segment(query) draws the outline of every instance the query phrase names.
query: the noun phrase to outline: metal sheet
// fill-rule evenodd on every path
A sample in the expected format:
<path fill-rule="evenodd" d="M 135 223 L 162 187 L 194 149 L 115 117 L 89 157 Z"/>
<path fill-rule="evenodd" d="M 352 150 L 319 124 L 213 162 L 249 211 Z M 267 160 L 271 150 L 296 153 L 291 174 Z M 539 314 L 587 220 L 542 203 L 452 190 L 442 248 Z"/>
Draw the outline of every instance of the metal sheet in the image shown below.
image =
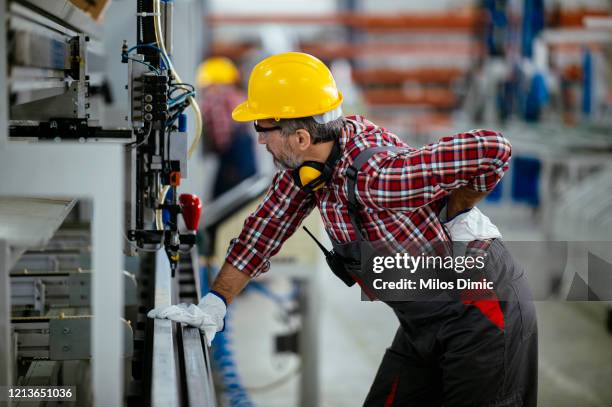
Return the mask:
<path fill-rule="evenodd" d="M 0 237 L 8 239 L 11 246 L 34 247 L 42 247 L 48 242 L 77 201 L 69 199 L 12 198 L 0 197 Z"/>
<path fill-rule="evenodd" d="M 207 363 L 199 329 L 193 327 L 185 326 L 182 330 L 182 335 L 184 356 L 185 374 L 188 402 L 190 406 L 215 406 L 214 389 L 212 385 L 212 378 L 210 368 Z"/>
<path fill-rule="evenodd" d="M 66 42 L 34 33 L 23 31 L 17 31 L 14 34 L 15 47 L 14 45 L 14 64 L 32 67 L 63 70 L 69 68 L 69 48 Z"/>
<path fill-rule="evenodd" d="M 93 20 L 90 16 L 68 1 L 64 0 L 21 0 L 20 2 L 26 7 L 31 4 L 45 13 L 54 18 L 55 22 L 60 23 L 65 26 L 91 35 L 100 38 L 101 26 Z"/>
<path fill-rule="evenodd" d="M 178 373 L 175 358 L 175 345 L 173 334 L 172 320 L 154 319 L 154 325 L 151 393 L 151 406 L 156 407 L 171 407 L 179 405 Z M 171 305 L 171 278 L 169 262 L 164 251 L 160 249 L 156 254 L 155 287 L 155 307 L 162 307 Z"/>
<path fill-rule="evenodd" d="M 188 156 L 188 134 L 185 132 L 171 132 L 169 138 L 169 159 L 172 160 L 179 161 L 180 163 L 181 178 L 188 178 L 188 168 L 187 164 Z"/>
<path fill-rule="evenodd" d="M 6 77 L 8 79 L 7 68 L 7 57 L 6 52 L 7 46 L 6 42 L 7 24 L 7 18 L 0 18 L 0 33 L 4 33 L 0 37 L 0 58 L 0 78 L 4 78 L 0 82 L 0 151 L 2 151 L 8 140 L 8 109 L 9 103 Z M 4 17 L 4 12 L 7 8 L 6 0 L 0 0 L 0 10 L 2 10 Z M 1 269 L 3 265 L 0 263 L 0 271 L 3 271 Z"/>
<path fill-rule="evenodd" d="M 37 278 L 27 279 L 15 279 L 11 278 L 11 293 L 12 307 L 19 306 L 26 306 L 32 310 L 38 311 L 39 315 L 43 312 L 45 303 L 45 290 L 41 280 Z"/>
<path fill-rule="evenodd" d="M 49 320 L 49 359 L 54 360 L 66 360 L 87 359 L 91 358 L 92 352 L 91 343 L 92 319 L 89 315 L 85 317 L 73 317 L 54 319 Z M 121 335 L 123 343 L 123 351 L 122 358 L 129 357 L 133 355 L 133 337 L 131 328 L 126 321 L 122 321 L 121 326 Z"/>
<path fill-rule="evenodd" d="M 49 327 L 48 322 L 38 322 L 30 320 L 28 322 L 28 318 L 19 319 L 23 322 L 13 322 L 12 328 L 17 335 L 17 356 L 24 357 L 49 359 Z"/>
<path fill-rule="evenodd" d="M 90 273 L 71 273 L 68 278 L 69 294 L 69 307 L 83 307 L 91 305 L 91 277 Z"/>
<path fill-rule="evenodd" d="M 13 370 L 12 364 L 13 360 L 12 355 L 10 320 L 11 310 L 10 285 L 9 272 L 9 261 L 10 255 L 8 242 L 0 237 L 0 355 L 4 355 L 0 359 L 0 384 L 9 386 L 12 384 Z M 4 5 L 0 1 L 0 6 Z"/>
<path fill-rule="evenodd" d="M 94 206 L 92 229 L 92 266 L 98 273 L 94 273 L 92 283 L 93 311 L 95 315 L 92 338 L 94 353 L 92 368 L 95 405 L 121 405 L 123 397 L 123 377 L 121 325 L 118 319 L 123 312 L 123 281 L 120 273 L 122 262 L 121 252 L 123 208 L 123 183 L 122 150 L 120 146 L 105 144 L 96 145 L 96 149 L 73 143 L 39 143 L 35 144 L 5 143 L 0 150 L 0 194 L 8 196 L 53 196 L 57 197 L 76 196 L 90 198 Z M 100 169 L 104 169 L 106 176 L 100 178 Z M 47 163 L 42 170 L 40 163 Z M 6 134 L 6 126 L 0 133 Z"/>
<path fill-rule="evenodd" d="M 51 250 L 35 251 L 30 250 L 21 257 L 14 268 L 16 272 L 26 269 L 30 272 L 35 272 L 47 274 L 51 272 L 66 271 L 72 271 L 80 269 L 91 269 L 91 253 L 76 250 L 56 251 Z"/>

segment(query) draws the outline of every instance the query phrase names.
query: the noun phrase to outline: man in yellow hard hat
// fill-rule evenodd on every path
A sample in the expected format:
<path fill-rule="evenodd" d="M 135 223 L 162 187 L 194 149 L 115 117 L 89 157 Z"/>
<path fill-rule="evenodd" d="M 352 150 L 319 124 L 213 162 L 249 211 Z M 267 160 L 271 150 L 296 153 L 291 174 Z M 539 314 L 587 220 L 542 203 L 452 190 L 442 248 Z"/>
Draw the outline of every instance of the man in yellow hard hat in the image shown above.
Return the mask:
<path fill-rule="evenodd" d="M 251 279 L 268 270 L 270 259 L 316 205 L 334 248 L 324 253 L 332 271 L 349 286 L 358 283 L 366 297 L 385 301 L 398 317 L 399 325 L 395 338 L 383 358 L 364 405 L 370 406 L 536 406 L 537 372 L 537 340 L 535 312 L 523 273 L 502 243 L 498 229 L 473 206 L 495 187 L 507 169 L 512 147 L 507 140 L 495 131 L 477 130 L 456 134 L 420 148 L 410 147 L 389 131 L 360 116 L 342 116 L 342 95 L 327 67 L 315 57 L 301 53 L 285 53 L 266 58 L 253 69 L 249 80 L 248 99 L 235 108 L 232 117 L 239 122 L 253 121 L 261 144 L 265 146 L 280 167 L 259 208 L 246 219 L 242 232 L 230 244 L 224 264 L 210 291 L 197 306 L 182 304 L 152 311 L 150 317 L 167 318 L 200 327 L 209 341 L 222 328 L 226 307 Z M 428 285 L 410 289 L 416 275 Z M 458 287 L 468 281 L 468 290 Z"/>
<path fill-rule="evenodd" d="M 239 71 L 232 61 L 225 57 L 210 57 L 199 66 L 197 74 L 197 84 L 201 91 L 200 105 L 204 124 L 205 150 L 218 156 L 219 164 L 214 183 L 212 197 L 215 198 L 237 185 L 247 178 L 255 174 L 256 168 L 252 134 L 249 128 L 242 123 L 232 121 L 231 113 L 236 104 L 245 99 L 245 95 L 237 86 L 240 78 Z"/>

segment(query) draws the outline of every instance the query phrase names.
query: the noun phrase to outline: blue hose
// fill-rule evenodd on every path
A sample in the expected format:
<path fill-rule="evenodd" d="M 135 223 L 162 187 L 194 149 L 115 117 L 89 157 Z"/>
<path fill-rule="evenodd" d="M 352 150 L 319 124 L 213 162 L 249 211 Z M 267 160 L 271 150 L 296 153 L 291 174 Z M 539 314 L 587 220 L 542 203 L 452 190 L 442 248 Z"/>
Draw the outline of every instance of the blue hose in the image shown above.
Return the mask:
<path fill-rule="evenodd" d="M 224 390 L 224 394 L 232 407 L 250 407 L 254 406 L 246 390 L 242 385 L 236 364 L 233 351 L 231 345 L 231 317 L 232 313 L 228 310 L 225 319 L 225 328 L 223 332 L 217 333 L 213 342 L 213 361 L 216 371 L 220 374 Z"/>
<path fill-rule="evenodd" d="M 225 318 L 223 331 L 217 333 L 213 341 L 212 352 L 213 363 L 216 371 L 220 375 L 225 396 L 231 407 L 253 407 L 254 405 L 250 398 L 248 393 L 241 382 L 231 344 L 231 319 L 232 313 L 228 307 Z M 259 292 L 281 306 L 297 297 L 299 290 L 298 284 L 294 284 L 292 292 L 287 296 L 281 296 L 273 292 L 263 284 L 255 281 L 251 281 L 247 288 Z M 210 291 L 208 277 L 209 273 L 206 267 L 202 267 L 200 271 L 201 293 Z M 216 275 L 218 269 L 214 268 L 212 274 Z"/>
<path fill-rule="evenodd" d="M 213 341 L 212 351 L 213 365 L 221 378 L 224 394 L 231 407 L 253 407 L 254 405 L 249 396 L 246 390 L 242 385 L 237 368 L 233 351 L 231 345 L 231 319 L 232 313 L 228 307 L 224 322 L 224 330 L 217 333 Z M 207 267 L 202 267 L 200 271 L 201 291 L 203 293 L 209 291 L 208 273 Z M 213 274 L 217 273 L 219 269 L 214 269 Z"/>

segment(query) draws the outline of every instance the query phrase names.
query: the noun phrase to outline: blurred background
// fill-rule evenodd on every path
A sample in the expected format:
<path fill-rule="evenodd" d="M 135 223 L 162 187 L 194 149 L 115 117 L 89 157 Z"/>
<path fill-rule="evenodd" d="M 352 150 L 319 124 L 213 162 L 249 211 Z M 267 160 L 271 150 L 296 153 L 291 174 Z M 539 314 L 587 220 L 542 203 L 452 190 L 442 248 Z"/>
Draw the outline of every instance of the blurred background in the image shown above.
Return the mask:
<path fill-rule="evenodd" d="M 362 114 L 417 147 L 435 141 L 440 137 L 475 128 L 500 129 L 513 145 L 512 168 L 480 207 L 497 225 L 520 263 L 525 267 L 537 301 L 540 335 L 540 406 L 603 406 L 612 404 L 612 393 L 608 385 L 612 377 L 612 347 L 610 307 L 602 302 L 564 301 L 571 294 L 576 271 L 586 279 L 588 266 L 577 265 L 587 251 L 609 262 L 612 245 L 593 241 L 609 241 L 612 231 L 609 215 L 612 181 L 610 167 L 612 130 L 612 38 L 609 1 L 477 1 L 320 0 L 307 2 L 235 2 L 211 1 L 207 4 L 205 56 L 227 56 L 241 69 L 241 86 L 245 89 L 251 67 L 265 56 L 280 52 L 298 50 L 315 55 L 328 64 L 347 100 L 343 106 L 346 114 Z M 390 344 L 397 322 L 384 305 L 357 302 L 358 290 L 347 288 L 323 268 L 320 285 L 320 384 L 322 405 L 349 406 L 363 402 L 386 346 Z M 288 330 L 273 301 L 251 288 L 233 306 L 232 340 L 241 380 L 255 405 L 293 405 L 299 378 L 278 382 L 292 373 L 297 361 L 283 361 L 274 351 L 274 344 L 257 332 L 264 330 L 273 335 Z M 260 279 L 273 291 L 289 294 L 291 285 L 283 282 L 283 265 L 274 262 L 270 272 Z M 262 171 L 269 171 L 265 156 L 257 156 Z M 295 238 L 312 245 L 301 230 Z M 275 315 L 265 327 L 261 318 Z"/>
<path fill-rule="evenodd" d="M 246 97 L 248 75 L 255 64 L 267 56 L 285 51 L 302 51 L 318 57 L 329 66 L 344 97 L 343 113 L 363 115 L 416 148 L 461 131 L 484 127 L 502 132 L 514 146 L 509 172 L 479 207 L 495 223 L 527 275 L 536 300 L 540 341 L 539 405 L 601 407 L 612 405 L 612 81 L 612 3 L 608 0 L 313 0 L 305 1 L 173 0 L 173 10 L 173 64 L 185 83 L 191 84 L 203 121 L 203 137 L 189 162 L 189 175 L 179 187 L 202 198 L 203 207 L 196 248 L 189 253 L 188 269 L 172 298 L 195 302 L 206 291 L 222 263 L 229 240 L 238 235 L 245 217 L 258 205 L 275 170 L 270 155 L 259 145 L 252 126 L 231 122 L 231 109 Z M 144 318 L 155 284 L 147 275 L 154 263 L 142 248 L 120 259 L 124 269 L 136 276 L 117 287 L 138 287 L 122 296 L 131 319 L 133 351 L 130 368 L 122 369 L 123 404 L 208 405 L 237 406 L 353 406 L 362 404 L 384 352 L 390 344 L 399 322 L 383 303 L 361 302 L 358 287 L 348 288 L 330 273 L 316 245 L 300 229 L 272 261 L 271 270 L 252 282 L 230 307 L 225 330 L 202 356 L 212 398 L 191 398 L 187 351 L 174 351 L 183 373 L 171 378 L 178 397 L 169 402 L 153 396 L 166 382 L 151 373 L 157 351 L 172 354 L 173 345 L 155 350 L 151 342 L 158 332 Z M 95 29 L 100 58 L 90 60 L 91 81 L 97 88 L 94 116 L 104 128 L 125 128 L 131 108 L 126 69 L 121 57 L 123 40 L 134 43 L 137 37 L 136 1 L 116 0 L 104 2 L 100 16 L 84 6 Z M 75 226 L 86 243 L 67 245 L 84 262 L 62 268 L 59 257 L 57 269 L 91 267 L 91 230 L 96 203 L 69 189 L 67 202 L 55 202 L 54 238 L 35 248 L 21 244 L 23 257 L 9 267 L 12 277 L 25 274 L 40 253 L 58 249 L 48 245 L 72 235 Z M 33 72 L 19 57 L 20 44 L 15 33 L 26 27 L 7 20 L 7 69 L 0 70 L 10 107 L 0 119 L 16 127 L 28 119 L 18 105 L 31 100 L 18 85 Z M 29 189 L 7 176 L 0 192 L 0 212 L 7 227 L 0 223 L 0 238 L 16 233 L 15 208 L 25 208 L 39 184 Z M 56 377 L 52 365 L 32 365 L 33 358 L 45 356 L 23 350 L 15 344 L 13 377 L 20 384 L 34 377 Z M 44 15 L 56 25 L 62 22 L 56 13 L 33 1 L 0 1 L 10 17 L 30 13 Z M 34 301 L 17 309 L 14 282 L 12 316 L 43 315 L 55 306 Z M 329 246 L 316 210 L 305 222 Z M 84 184 L 103 178 L 106 168 L 83 169 Z M 28 329 L 21 326 L 6 336 L 7 344 Z M 79 376 L 74 365 L 64 377 L 65 384 Z M 80 1 L 57 1 L 57 9 L 72 7 Z M 40 209 L 38 203 L 22 216 L 30 220 Z M 196 115 L 185 117 L 188 130 L 196 126 Z M 96 387 L 96 375 L 78 378 Z M 171 100 L 179 105 L 184 95 Z"/>

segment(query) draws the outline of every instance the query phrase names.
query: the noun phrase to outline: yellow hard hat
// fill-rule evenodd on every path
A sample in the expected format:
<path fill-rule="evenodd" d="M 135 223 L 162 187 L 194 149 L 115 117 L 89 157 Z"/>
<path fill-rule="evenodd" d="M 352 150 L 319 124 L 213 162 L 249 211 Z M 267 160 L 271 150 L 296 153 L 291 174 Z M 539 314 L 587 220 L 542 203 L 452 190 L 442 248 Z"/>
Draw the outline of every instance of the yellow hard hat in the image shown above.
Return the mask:
<path fill-rule="evenodd" d="M 233 110 L 232 115 L 233 120 L 244 122 L 252 120 L 294 118 L 313 116 L 328 112 L 338 108 L 343 100 L 342 93 L 338 90 L 332 74 L 322 61 L 309 54 L 294 52 L 289 52 L 268 57 L 256 65 L 250 75 L 248 87 L 248 99 Z"/>
<path fill-rule="evenodd" d="M 200 88 L 215 84 L 233 84 L 237 82 L 239 78 L 239 71 L 231 60 L 225 57 L 212 57 L 207 59 L 199 65 L 197 72 L 197 84 Z"/>

